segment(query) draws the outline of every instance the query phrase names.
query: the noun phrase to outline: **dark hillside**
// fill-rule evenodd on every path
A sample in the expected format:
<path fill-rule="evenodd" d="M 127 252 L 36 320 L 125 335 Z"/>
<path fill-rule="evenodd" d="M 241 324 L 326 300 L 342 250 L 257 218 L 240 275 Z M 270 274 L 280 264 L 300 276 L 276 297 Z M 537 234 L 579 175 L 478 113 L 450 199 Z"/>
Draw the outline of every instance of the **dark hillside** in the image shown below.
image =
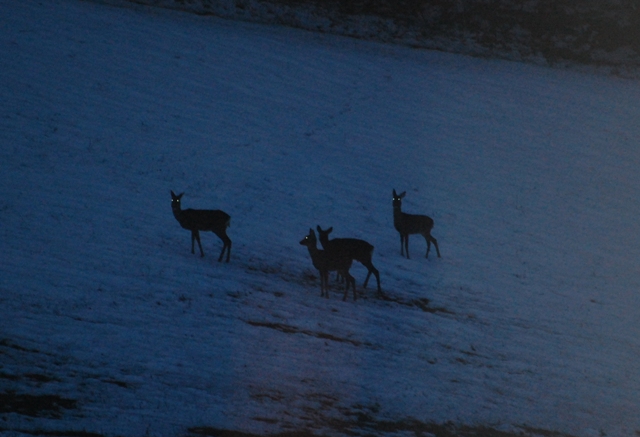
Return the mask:
<path fill-rule="evenodd" d="M 182 9 L 202 14 L 210 14 L 253 21 L 270 22 L 369 39 L 402 43 L 422 47 L 485 56 L 550 63 L 569 62 L 610 67 L 616 70 L 634 68 L 640 66 L 640 8 L 632 0 L 585 0 L 578 2 L 570 0 L 317 0 L 130 0 L 138 3 Z"/>

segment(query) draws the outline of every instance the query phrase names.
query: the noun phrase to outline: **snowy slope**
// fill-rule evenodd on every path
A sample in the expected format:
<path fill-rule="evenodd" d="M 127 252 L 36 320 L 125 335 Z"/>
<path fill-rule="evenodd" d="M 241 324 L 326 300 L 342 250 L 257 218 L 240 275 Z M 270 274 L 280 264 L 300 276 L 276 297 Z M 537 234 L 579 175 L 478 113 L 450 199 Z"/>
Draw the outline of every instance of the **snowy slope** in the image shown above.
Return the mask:
<path fill-rule="evenodd" d="M 281 28 L 219 20 L 157 9 L 111 7 L 72 0 L 0 2 L 0 152 L 1 198 L 0 335 L 0 434 L 76 433 L 110 436 L 213 434 L 214 428 L 263 434 L 302 430 L 317 435 L 393 435 L 434 431 L 442 423 L 515 432 L 621 436 L 640 434 L 640 384 L 636 365 L 640 352 L 639 196 L 640 83 L 615 78 L 408 49 Z M 315 225 L 334 226 L 334 236 L 364 238 L 376 246 L 374 257 L 387 299 L 377 299 L 371 287 L 360 300 L 344 302 L 336 285 L 329 300 L 320 298 L 319 281 L 300 239 Z M 184 193 L 184 208 L 221 208 L 231 215 L 232 262 L 216 263 L 221 244 L 213 234 L 202 234 L 206 258 L 190 254 L 189 233 L 179 227 L 170 210 L 169 189 Z M 425 241 L 411 237 L 411 260 L 400 257 L 398 235 L 392 225 L 391 190 L 407 191 L 403 210 L 433 216 L 442 257 L 424 260 Z M 360 288 L 367 271 L 358 264 L 352 270 Z"/>

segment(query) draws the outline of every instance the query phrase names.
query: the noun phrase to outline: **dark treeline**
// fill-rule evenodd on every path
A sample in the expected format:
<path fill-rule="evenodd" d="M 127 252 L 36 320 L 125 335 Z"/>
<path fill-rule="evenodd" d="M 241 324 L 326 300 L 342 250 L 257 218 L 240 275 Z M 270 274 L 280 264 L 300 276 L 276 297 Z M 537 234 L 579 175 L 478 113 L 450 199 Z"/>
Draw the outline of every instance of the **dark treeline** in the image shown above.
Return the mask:
<path fill-rule="evenodd" d="M 640 7 L 636 0 L 269 0 L 273 2 L 291 6 L 310 5 L 331 15 L 369 15 L 391 20 L 400 28 L 409 29 L 424 39 L 438 37 L 470 39 L 491 51 L 517 51 L 523 56 L 539 55 L 550 61 L 571 60 L 585 63 L 637 65 L 640 52 Z"/>
<path fill-rule="evenodd" d="M 263 21 L 273 21 L 283 24 L 360 37 L 411 44 L 423 47 L 516 59 L 543 59 L 550 64 L 566 61 L 602 66 L 635 68 L 640 66 L 640 3 L 636 0 L 130 0 L 138 3 L 170 5 L 202 13 L 222 14 L 226 16 Z M 322 18 L 331 24 L 310 23 L 299 17 L 310 11 L 314 19 Z"/>

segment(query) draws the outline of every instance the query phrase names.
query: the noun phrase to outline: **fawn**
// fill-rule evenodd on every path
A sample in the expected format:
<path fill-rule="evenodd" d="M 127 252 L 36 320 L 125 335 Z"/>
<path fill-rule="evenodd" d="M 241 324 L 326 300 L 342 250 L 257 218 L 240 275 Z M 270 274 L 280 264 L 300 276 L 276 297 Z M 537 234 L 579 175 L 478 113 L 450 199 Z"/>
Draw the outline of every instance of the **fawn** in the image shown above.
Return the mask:
<path fill-rule="evenodd" d="M 192 253 L 195 253 L 194 248 L 194 242 L 197 241 L 202 257 L 204 257 L 204 253 L 202 248 L 199 231 L 211 231 L 219 237 L 223 243 L 223 247 L 218 260 L 221 261 L 226 249 L 227 251 L 226 263 L 229 261 L 232 242 L 225 232 L 230 223 L 230 216 L 226 213 L 220 210 L 211 210 L 181 209 L 181 199 L 184 193 L 177 195 L 171 190 L 172 203 L 171 204 L 174 216 L 182 228 L 186 229 L 191 231 Z"/>
<path fill-rule="evenodd" d="M 380 283 L 379 272 L 372 264 L 372 258 L 374 246 L 363 240 L 352 238 L 336 238 L 329 241 L 329 235 L 334 228 L 331 227 L 323 231 L 318 224 L 317 228 L 319 239 L 323 249 L 338 253 L 345 257 L 358 261 L 368 269 L 368 273 L 362 287 L 366 288 L 371 274 L 375 275 L 377 282 L 378 293 L 382 294 Z"/>
<path fill-rule="evenodd" d="M 314 266 L 319 272 L 321 283 L 321 296 L 329 297 L 327 288 L 329 272 L 336 271 L 342 275 L 346 280 L 346 286 L 343 301 L 347 299 L 350 283 L 353 288 L 354 301 L 357 299 L 355 285 L 355 279 L 350 275 L 349 270 L 352 264 L 352 259 L 341 254 L 326 250 L 319 250 L 317 247 L 317 241 L 316 236 L 313 230 L 309 228 L 309 234 L 300 241 L 301 245 L 307 246 Z"/>
<path fill-rule="evenodd" d="M 406 257 L 410 259 L 409 254 L 408 243 L 410 234 L 420 234 L 425 238 L 427 245 L 426 257 L 428 257 L 432 241 L 436 249 L 438 258 L 440 254 L 437 241 L 431 234 L 431 231 L 434 225 L 434 221 L 430 217 L 423 215 L 406 214 L 401 211 L 401 199 L 406 195 L 406 191 L 399 194 L 399 196 L 393 188 L 393 216 L 395 229 L 400 233 L 401 243 L 401 255 L 404 255 L 404 248 L 406 248 Z"/>

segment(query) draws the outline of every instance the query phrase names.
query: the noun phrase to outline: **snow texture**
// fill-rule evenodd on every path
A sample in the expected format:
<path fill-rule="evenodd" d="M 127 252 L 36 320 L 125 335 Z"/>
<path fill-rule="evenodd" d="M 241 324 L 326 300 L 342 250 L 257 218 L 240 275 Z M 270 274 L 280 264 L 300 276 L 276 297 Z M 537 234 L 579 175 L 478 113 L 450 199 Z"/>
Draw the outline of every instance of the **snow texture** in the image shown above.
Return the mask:
<path fill-rule="evenodd" d="M 300 429 L 324 436 L 341 433 L 331 425 L 354 417 L 485 426 L 507 431 L 539 429 L 579 436 L 632 436 L 640 434 L 639 323 L 640 195 L 640 83 L 615 77 L 417 50 L 274 26 L 235 22 L 140 6 L 116 7 L 74 0 L 0 1 L 0 173 L 1 177 L 0 352 L 0 433 L 6 436 L 74 431 L 110 436 L 178 436 L 206 427 L 264 434 Z M 377 298 L 374 286 L 361 290 L 366 268 L 356 263 L 352 269 L 362 298 L 343 302 L 341 285 L 333 284 L 329 300 L 320 297 L 319 279 L 300 240 L 316 225 L 334 228 L 332 236 L 362 238 L 375 246 L 374 258 L 386 299 Z M 168 191 L 184 192 L 183 208 L 221 209 L 230 214 L 231 263 L 216 262 L 222 243 L 212 233 L 201 233 L 206 257 L 190 254 L 190 235 L 174 220 Z M 402 210 L 432 216 L 442 256 L 425 258 L 423 237 L 410 237 L 411 260 L 400 256 L 399 236 L 392 226 L 391 189 L 407 191 Z M 7 408 L 8 400 L 52 398 L 58 403 L 29 413 Z M 408 435 L 382 429 L 358 429 L 354 424 L 349 435 Z"/>

